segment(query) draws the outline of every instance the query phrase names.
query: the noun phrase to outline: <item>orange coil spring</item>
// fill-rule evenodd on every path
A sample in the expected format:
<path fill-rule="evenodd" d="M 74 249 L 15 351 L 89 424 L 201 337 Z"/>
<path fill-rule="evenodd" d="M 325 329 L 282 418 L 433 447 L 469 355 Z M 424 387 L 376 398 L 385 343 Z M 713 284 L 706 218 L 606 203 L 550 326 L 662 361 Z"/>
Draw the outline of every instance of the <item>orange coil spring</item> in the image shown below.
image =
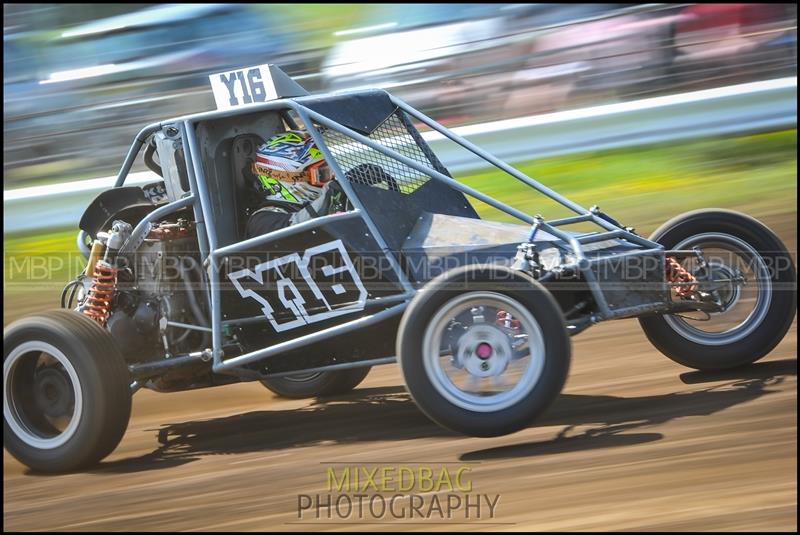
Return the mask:
<path fill-rule="evenodd" d="M 117 279 L 117 269 L 104 262 L 101 261 L 96 264 L 93 276 L 92 286 L 90 288 L 82 308 L 82 312 L 104 326 L 110 313 L 112 298 L 116 287 Z"/>
<path fill-rule="evenodd" d="M 519 320 L 513 319 L 509 313 L 501 309 L 496 312 L 496 325 L 509 328 L 515 331 L 519 331 L 521 324 Z"/>
<path fill-rule="evenodd" d="M 687 297 L 697 290 L 697 284 L 679 284 L 682 283 L 694 283 L 698 280 L 690 273 L 673 257 L 666 257 L 666 277 L 668 282 L 675 285 L 672 289 L 679 297 Z"/>

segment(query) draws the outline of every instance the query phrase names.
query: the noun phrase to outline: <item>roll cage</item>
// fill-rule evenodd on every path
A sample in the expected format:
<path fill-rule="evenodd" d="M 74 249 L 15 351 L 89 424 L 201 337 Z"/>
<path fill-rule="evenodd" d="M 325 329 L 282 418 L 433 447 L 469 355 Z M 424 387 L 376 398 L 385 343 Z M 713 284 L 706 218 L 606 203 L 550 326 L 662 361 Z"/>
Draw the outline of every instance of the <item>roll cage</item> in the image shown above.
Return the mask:
<path fill-rule="evenodd" d="M 593 266 L 605 259 L 604 255 L 587 257 L 584 246 L 607 240 L 622 240 L 631 246 L 624 256 L 656 255 L 663 260 L 664 247 L 631 232 L 595 208 L 586 209 L 495 157 L 383 90 L 369 90 L 284 98 L 242 108 L 207 112 L 179 117 L 145 126 L 136 136 L 119 171 L 114 187 L 122 187 L 137 155 L 152 135 L 168 129 L 179 145 L 189 189 L 184 195 L 152 210 L 135 227 L 129 241 L 145 236 L 153 222 L 188 207 L 194 211 L 200 255 L 206 269 L 212 343 L 210 355 L 213 372 L 253 377 L 254 372 L 244 367 L 276 355 L 378 323 L 402 313 L 417 290 L 402 266 L 398 251 L 399 232 L 397 222 L 388 218 L 378 204 L 396 201 L 395 212 L 404 213 L 416 203 L 438 203 L 445 207 L 444 214 L 478 218 L 464 196 L 472 197 L 530 226 L 529 243 L 540 233 L 548 233 L 572 251 L 573 263 L 561 267 L 581 273 L 598 308 L 592 322 L 659 309 L 659 303 L 629 307 L 610 307 L 606 290 L 599 284 Z M 388 263 L 397 288 L 389 294 L 367 300 L 367 305 L 380 310 L 319 330 L 227 358 L 223 350 L 224 329 L 263 318 L 222 319 L 221 269 L 230 255 L 343 222 L 358 221 Z M 354 209 L 343 214 L 326 215 L 247 240 L 237 239 L 231 222 L 222 217 L 219 202 L 209 187 L 208 168 L 202 159 L 215 157 L 199 139 L 203 127 L 213 122 L 230 122 L 268 112 L 278 113 L 289 126 L 296 126 L 294 117 L 300 118 L 333 170 Z M 412 123 L 412 118 L 536 191 L 572 211 L 576 215 L 549 220 L 516 209 L 458 181 L 449 174 Z M 377 164 L 388 170 L 398 183 L 387 189 L 371 188 L 353 168 Z M 567 232 L 561 228 L 578 223 L 592 223 L 600 229 L 593 232 Z M 86 233 L 82 230 L 77 244 L 86 253 Z M 362 366 L 390 361 L 394 357 L 360 362 Z M 432 192 L 413 197 L 421 188 L 432 188 Z M 333 364 L 325 369 L 347 366 Z"/>

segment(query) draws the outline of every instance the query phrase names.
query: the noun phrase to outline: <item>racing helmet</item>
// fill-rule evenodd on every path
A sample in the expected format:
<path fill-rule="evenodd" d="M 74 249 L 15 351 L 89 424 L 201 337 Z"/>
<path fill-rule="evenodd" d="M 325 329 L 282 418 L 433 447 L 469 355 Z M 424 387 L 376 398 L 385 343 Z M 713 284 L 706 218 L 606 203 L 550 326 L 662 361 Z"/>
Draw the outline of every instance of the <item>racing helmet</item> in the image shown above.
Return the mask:
<path fill-rule="evenodd" d="M 318 198 L 324 185 L 334 177 L 333 173 L 309 134 L 303 130 L 291 130 L 272 137 L 257 149 L 256 156 L 252 169 L 267 199 L 303 205 Z"/>

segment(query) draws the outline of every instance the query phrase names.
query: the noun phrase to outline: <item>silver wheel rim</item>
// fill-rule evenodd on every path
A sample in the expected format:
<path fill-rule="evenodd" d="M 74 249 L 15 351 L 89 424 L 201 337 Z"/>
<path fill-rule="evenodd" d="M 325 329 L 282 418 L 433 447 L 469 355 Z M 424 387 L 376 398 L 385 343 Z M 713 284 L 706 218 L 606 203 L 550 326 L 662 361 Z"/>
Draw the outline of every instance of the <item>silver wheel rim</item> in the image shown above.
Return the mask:
<path fill-rule="evenodd" d="M 503 294 L 492 292 L 469 292 L 447 301 L 432 318 L 423 334 L 423 363 L 427 377 L 439 394 L 456 406 L 474 412 L 496 412 L 520 403 L 536 386 L 544 369 L 545 346 L 541 328 L 531 313 L 517 301 Z M 483 307 L 485 322 L 478 321 L 467 327 L 445 350 L 443 344 L 454 322 L 478 307 Z M 503 310 L 520 323 L 517 334 L 512 336 L 506 328 L 497 325 L 493 312 Z M 455 376 L 461 384 L 468 384 L 471 391 L 466 391 L 453 381 Z M 489 357 L 479 357 L 480 351 L 488 351 L 482 344 L 489 345 Z M 491 393 L 487 389 L 501 391 Z"/>
<path fill-rule="evenodd" d="M 748 277 L 748 284 L 756 284 L 755 299 L 752 309 L 742 320 L 723 330 L 715 331 L 703 330 L 703 321 L 694 321 L 685 317 L 670 315 L 664 316 L 665 320 L 676 333 L 693 342 L 702 345 L 727 345 L 738 341 L 750 335 L 763 321 L 770 307 L 772 283 L 768 268 L 763 259 L 753 247 L 744 241 L 732 235 L 721 233 L 703 233 L 686 239 L 676 245 L 674 249 L 687 249 L 698 246 L 703 251 L 715 247 L 741 259 L 745 257 L 752 269 L 752 276 Z M 736 311 L 738 306 L 741 312 L 744 302 L 753 300 L 742 298 L 743 289 L 739 286 L 730 305 L 723 312 L 712 313 L 710 323 L 716 320 L 724 320 L 726 315 Z M 718 259 L 711 259 L 710 264 L 722 263 L 731 272 L 730 259 L 723 263 Z"/>
<path fill-rule="evenodd" d="M 61 350 L 50 344 L 40 341 L 28 341 L 14 348 L 5 359 L 3 378 L 4 404 L 4 417 L 7 424 L 14 434 L 27 445 L 39 449 L 53 449 L 63 445 L 75 434 L 80 421 L 83 403 L 81 387 L 76 370 Z M 31 416 L 40 419 L 47 416 L 28 414 L 35 409 L 30 402 L 21 400 L 15 394 L 15 382 L 26 379 L 18 375 L 24 366 L 31 364 L 24 361 L 35 359 L 35 365 L 44 357 L 54 360 L 65 371 L 74 398 L 72 411 L 68 423 L 63 430 L 58 430 L 53 424 L 53 430 L 59 432 L 44 431 L 31 421 Z"/>

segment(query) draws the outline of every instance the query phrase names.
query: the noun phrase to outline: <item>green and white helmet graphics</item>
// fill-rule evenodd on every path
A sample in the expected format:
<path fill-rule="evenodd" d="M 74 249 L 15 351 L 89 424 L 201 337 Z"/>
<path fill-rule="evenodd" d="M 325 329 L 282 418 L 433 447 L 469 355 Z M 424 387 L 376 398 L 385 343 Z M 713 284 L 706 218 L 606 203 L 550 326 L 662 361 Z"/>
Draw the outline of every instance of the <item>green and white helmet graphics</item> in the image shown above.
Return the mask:
<path fill-rule="evenodd" d="M 257 149 L 254 171 L 268 199 L 300 204 L 304 204 L 314 200 L 319 196 L 321 188 L 309 184 L 305 173 L 308 168 L 324 160 L 323 156 L 307 132 L 299 130 L 292 130 L 272 137 Z"/>

